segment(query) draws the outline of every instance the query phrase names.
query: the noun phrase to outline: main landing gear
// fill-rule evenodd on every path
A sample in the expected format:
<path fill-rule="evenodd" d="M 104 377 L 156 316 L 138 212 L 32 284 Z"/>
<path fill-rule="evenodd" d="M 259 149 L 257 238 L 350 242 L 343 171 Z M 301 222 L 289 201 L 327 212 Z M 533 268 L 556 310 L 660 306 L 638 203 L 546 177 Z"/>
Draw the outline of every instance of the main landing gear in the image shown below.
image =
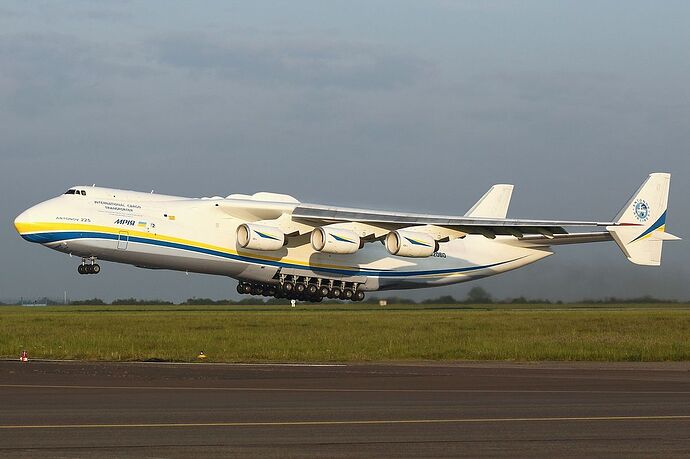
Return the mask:
<path fill-rule="evenodd" d="M 78 267 L 78 273 L 83 275 L 86 274 L 98 274 L 101 270 L 100 266 L 96 262 L 96 257 L 91 257 L 89 258 L 83 258 L 82 263 Z"/>
<path fill-rule="evenodd" d="M 281 283 L 277 284 L 264 284 L 244 282 L 240 282 L 237 287 L 237 291 L 241 294 L 259 295 L 270 297 L 292 299 L 303 301 L 320 302 L 325 298 L 355 301 L 362 301 L 365 297 L 365 293 L 358 289 L 358 283 L 292 276 L 286 276 L 281 279 Z"/>

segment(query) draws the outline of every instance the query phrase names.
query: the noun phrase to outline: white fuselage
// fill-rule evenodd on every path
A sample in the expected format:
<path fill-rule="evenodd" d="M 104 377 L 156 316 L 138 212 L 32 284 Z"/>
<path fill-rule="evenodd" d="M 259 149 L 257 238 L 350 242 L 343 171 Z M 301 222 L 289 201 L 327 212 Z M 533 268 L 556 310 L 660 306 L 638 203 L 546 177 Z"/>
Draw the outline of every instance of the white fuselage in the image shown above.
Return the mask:
<path fill-rule="evenodd" d="M 215 199 L 194 199 L 95 187 L 76 187 L 78 193 L 62 195 L 39 204 L 22 213 L 15 221 L 16 230 L 27 240 L 72 255 L 134 265 L 142 268 L 165 269 L 228 276 L 237 279 L 268 284 L 275 283 L 281 274 L 355 282 L 364 291 L 428 287 L 457 283 L 484 277 L 515 269 L 537 261 L 553 253 L 547 247 L 521 247 L 513 236 L 498 236 L 494 240 L 477 234 L 440 243 L 438 252 L 427 258 L 410 258 L 391 255 L 380 241 L 368 243 L 354 254 L 327 254 L 316 251 L 309 242 L 309 235 L 292 236 L 283 248 L 273 251 L 243 250 L 236 241 L 237 227 L 246 221 L 230 215 L 220 209 Z"/>

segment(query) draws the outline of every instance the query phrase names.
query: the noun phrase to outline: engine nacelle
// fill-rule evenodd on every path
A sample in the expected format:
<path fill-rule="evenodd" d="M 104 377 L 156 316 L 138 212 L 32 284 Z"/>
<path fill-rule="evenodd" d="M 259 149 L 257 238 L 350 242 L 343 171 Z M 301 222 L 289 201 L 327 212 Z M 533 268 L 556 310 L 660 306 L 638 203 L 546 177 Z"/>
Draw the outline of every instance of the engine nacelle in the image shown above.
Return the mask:
<path fill-rule="evenodd" d="M 286 241 L 285 234 L 277 228 L 268 226 L 245 223 L 237 227 L 237 240 L 240 246 L 244 248 L 259 250 L 270 251 L 278 250 L 284 246 Z"/>
<path fill-rule="evenodd" d="M 362 245 L 360 237 L 353 231 L 346 229 L 326 226 L 315 228 L 311 234 L 311 243 L 313 248 L 319 252 L 337 254 L 349 254 L 354 253 L 360 249 Z"/>
<path fill-rule="evenodd" d="M 410 257 L 428 257 L 438 250 L 439 246 L 437 241 L 431 236 L 425 233 L 406 230 L 398 230 L 390 232 L 386 237 L 385 242 L 386 247 L 390 254 L 399 256 Z"/>

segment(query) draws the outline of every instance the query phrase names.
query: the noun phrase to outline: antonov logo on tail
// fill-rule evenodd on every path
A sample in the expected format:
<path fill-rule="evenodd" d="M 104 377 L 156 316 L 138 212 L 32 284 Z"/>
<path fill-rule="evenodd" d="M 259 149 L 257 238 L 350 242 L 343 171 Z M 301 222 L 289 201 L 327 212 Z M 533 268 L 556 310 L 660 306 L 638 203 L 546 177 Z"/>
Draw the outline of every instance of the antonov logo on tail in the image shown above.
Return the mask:
<path fill-rule="evenodd" d="M 634 212 L 636 217 L 638 221 L 643 222 L 647 221 L 649 219 L 650 211 L 648 203 L 642 199 L 637 199 L 634 204 Z"/>

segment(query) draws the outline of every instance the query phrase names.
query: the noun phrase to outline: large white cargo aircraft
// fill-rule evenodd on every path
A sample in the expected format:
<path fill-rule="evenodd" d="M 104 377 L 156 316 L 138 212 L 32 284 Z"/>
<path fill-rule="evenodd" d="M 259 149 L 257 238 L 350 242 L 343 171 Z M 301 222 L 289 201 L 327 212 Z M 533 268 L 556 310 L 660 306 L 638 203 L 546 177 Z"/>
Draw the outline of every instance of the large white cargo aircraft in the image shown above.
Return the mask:
<path fill-rule="evenodd" d="M 60 196 L 31 207 L 16 218 L 15 227 L 24 239 L 82 259 L 77 271 L 82 274 L 97 274 L 101 269 L 96 260 L 105 260 L 154 269 L 166 269 L 228 276 L 239 280 L 239 293 L 316 301 L 325 297 L 359 301 L 363 299 L 366 291 L 432 287 L 474 280 L 519 268 L 551 255 L 551 246 L 614 240 L 631 262 L 642 265 L 660 266 L 663 241 L 680 239 L 665 232 L 670 174 L 654 172 L 644 183 L 611 222 L 527 220 L 506 218 L 513 185 L 495 185 L 463 216 L 446 216 L 344 208 L 302 203 L 287 195 L 262 192 L 251 195 L 234 194 L 227 197 L 187 198 L 90 186 L 75 186 Z M 581 232 L 585 226 L 600 231 Z"/>

